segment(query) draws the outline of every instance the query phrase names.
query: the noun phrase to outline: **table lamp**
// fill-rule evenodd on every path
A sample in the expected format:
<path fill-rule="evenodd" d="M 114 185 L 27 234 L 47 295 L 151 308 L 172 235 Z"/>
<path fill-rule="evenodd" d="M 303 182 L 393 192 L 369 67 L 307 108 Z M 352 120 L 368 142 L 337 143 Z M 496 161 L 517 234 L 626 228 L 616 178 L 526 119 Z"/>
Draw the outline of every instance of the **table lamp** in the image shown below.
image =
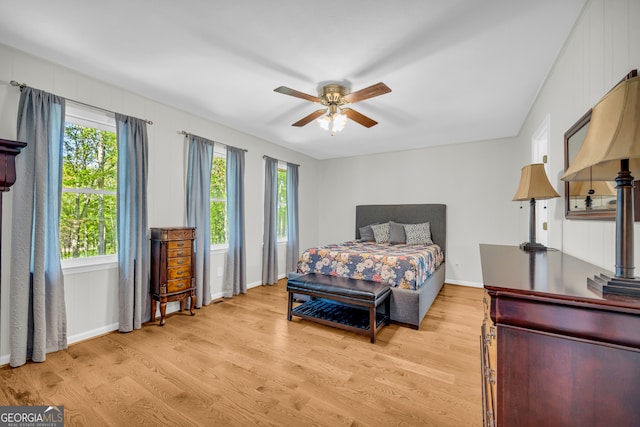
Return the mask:
<path fill-rule="evenodd" d="M 589 179 L 607 181 L 615 179 L 617 184 L 616 227 L 616 261 L 614 277 L 600 276 L 588 280 L 589 284 L 605 293 L 640 296 L 640 280 L 634 276 L 634 244 L 633 175 L 640 176 L 640 77 L 635 76 L 622 81 L 601 99 L 593 109 L 589 128 L 584 141 L 574 160 L 560 179 L 567 181 L 588 181 Z"/>
<path fill-rule="evenodd" d="M 521 243 L 520 248 L 528 251 L 537 250 L 547 250 L 546 246 L 536 242 L 536 200 L 544 200 L 559 197 L 559 195 L 551 185 L 548 179 L 544 167 L 543 163 L 526 165 L 522 168 L 519 186 L 514 196 L 513 201 L 522 201 L 529 200 L 530 208 L 529 242 Z"/>

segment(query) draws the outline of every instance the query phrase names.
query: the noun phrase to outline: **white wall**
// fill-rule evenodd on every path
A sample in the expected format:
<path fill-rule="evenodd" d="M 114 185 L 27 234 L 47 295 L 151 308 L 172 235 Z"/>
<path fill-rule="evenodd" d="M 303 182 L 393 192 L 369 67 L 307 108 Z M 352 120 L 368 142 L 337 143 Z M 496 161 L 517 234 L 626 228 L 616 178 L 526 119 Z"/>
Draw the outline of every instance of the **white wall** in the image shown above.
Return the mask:
<path fill-rule="evenodd" d="M 482 282 L 478 243 L 518 244 L 529 239 L 526 224 L 529 209 L 520 209 L 520 204 L 511 201 L 518 185 L 522 162 L 520 145 L 516 139 L 502 139 L 425 149 L 323 161 L 317 190 L 319 199 L 326 201 L 322 204 L 319 227 L 321 243 L 352 240 L 355 232 L 355 206 L 363 204 L 442 203 L 447 205 L 447 262 L 446 283 L 480 286 Z"/>
<path fill-rule="evenodd" d="M 640 68 L 640 0 L 592 0 L 586 6 L 541 90 L 521 132 L 523 152 L 529 152 L 528 140 L 546 115 L 551 117 L 550 179 L 555 188 L 564 196 L 564 185 L 559 179 L 563 172 L 564 165 L 563 138 L 564 132 L 631 70 Z M 552 238 L 556 246 L 565 252 L 609 270 L 613 272 L 615 261 L 615 226 L 613 221 L 565 220 L 563 200 L 558 200 L 550 217 Z M 640 248 L 640 225 L 635 223 L 635 247 Z M 635 265 L 640 266 L 640 249 L 635 250 Z"/>
<path fill-rule="evenodd" d="M 90 78 L 60 66 L 47 62 L 0 44 L 0 138 L 16 139 L 16 122 L 19 90 L 8 83 L 13 80 L 68 98 L 117 112 L 151 120 L 155 123 L 148 127 L 149 142 L 149 181 L 148 185 L 149 227 L 186 225 L 185 198 L 185 138 L 177 132 L 183 130 L 234 146 L 248 149 L 246 161 L 245 189 L 247 256 L 247 273 L 249 286 L 254 286 L 261 283 L 264 172 L 263 154 L 300 165 L 299 192 L 300 247 L 313 246 L 317 241 L 317 200 L 314 193 L 319 161 L 268 142 L 158 103 L 132 93 Z M 89 272 L 83 270 L 65 270 L 65 298 L 67 306 L 68 332 L 70 343 L 117 328 L 117 270 L 111 265 L 105 269 Z M 11 201 L 15 192 L 11 191 L 4 196 L 2 250 L 2 271 L 0 299 L 0 364 L 8 363 L 9 291 L 11 216 Z M 218 267 L 223 267 L 225 254 L 212 254 L 212 295 L 222 296 L 222 281 L 218 274 Z M 284 249 L 281 245 L 279 273 L 285 274 Z"/>

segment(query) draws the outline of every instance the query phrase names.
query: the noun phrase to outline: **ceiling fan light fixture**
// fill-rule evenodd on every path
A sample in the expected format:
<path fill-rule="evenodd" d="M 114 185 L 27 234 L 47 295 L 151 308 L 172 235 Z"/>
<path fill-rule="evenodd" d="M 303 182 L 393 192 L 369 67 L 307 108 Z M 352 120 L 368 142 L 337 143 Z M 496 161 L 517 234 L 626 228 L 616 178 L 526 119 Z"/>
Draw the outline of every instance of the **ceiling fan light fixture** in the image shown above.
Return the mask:
<path fill-rule="evenodd" d="M 320 127 L 325 131 L 329 131 L 333 134 L 341 131 L 345 128 L 347 120 L 347 116 L 339 110 L 335 112 L 329 112 L 316 120 Z"/>
<path fill-rule="evenodd" d="M 328 108 L 326 110 L 320 109 L 312 112 L 291 125 L 297 127 L 302 127 L 315 120 L 322 129 L 329 131 L 333 133 L 342 131 L 346 124 L 348 118 L 367 128 L 375 126 L 378 122 L 350 108 L 343 109 L 344 106 L 382 95 L 391 91 L 391 89 L 381 82 L 376 84 L 352 93 L 344 86 L 337 84 L 329 84 L 320 88 L 318 92 L 318 96 L 314 96 L 283 86 L 278 87 L 273 91 L 320 104 Z"/>
<path fill-rule="evenodd" d="M 347 122 L 347 116 L 341 112 L 337 112 L 339 113 L 335 113 L 333 117 L 333 121 L 332 132 L 338 132 L 342 131 L 345 127 Z"/>
<path fill-rule="evenodd" d="M 328 131 L 330 128 L 332 120 L 331 119 L 328 114 L 326 114 L 316 120 L 320 127 L 324 130 Z"/>

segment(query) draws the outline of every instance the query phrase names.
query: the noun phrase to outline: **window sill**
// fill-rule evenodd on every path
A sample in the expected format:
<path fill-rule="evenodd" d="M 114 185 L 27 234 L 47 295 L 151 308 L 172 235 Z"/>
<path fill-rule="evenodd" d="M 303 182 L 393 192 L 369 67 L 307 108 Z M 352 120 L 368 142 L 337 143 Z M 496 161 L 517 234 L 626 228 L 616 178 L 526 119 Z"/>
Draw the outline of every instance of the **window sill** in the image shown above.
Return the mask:
<path fill-rule="evenodd" d="M 117 269 L 118 263 L 117 254 L 112 255 L 98 256 L 91 257 L 60 260 L 62 268 L 64 274 L 76 274 L 113 269 Z"/>
<path fill-rule="evenodd" d="M 228 244 L 217 244 L 215 245 L 211 245 L 210 248 L 210 253 L 213 254 L 218 254 L 227 253 L 228 251 Z"/>

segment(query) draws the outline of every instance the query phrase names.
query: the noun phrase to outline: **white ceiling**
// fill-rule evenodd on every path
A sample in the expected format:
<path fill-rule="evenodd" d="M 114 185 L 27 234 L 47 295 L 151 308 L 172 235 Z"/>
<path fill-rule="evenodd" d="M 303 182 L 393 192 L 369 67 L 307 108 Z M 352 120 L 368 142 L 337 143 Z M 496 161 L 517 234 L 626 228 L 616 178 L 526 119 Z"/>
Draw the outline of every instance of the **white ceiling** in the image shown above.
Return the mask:
<path fill-rule="evenodd" d="M 320 159 L 341 157 L 516 136 L 539 90 L 586 0 L 351 0 L 347 1 L 261 0 L 112 0 L 99 2 L 84 0 L 1 0 L 0 42 L 158 101 Z M 393 92 L 355 104 L 350 107 L 380 122 L 369 130 L 350 120 L 343 132 L 332 137 L 313 122 L 300 129 L 290 125 L 320 107 L 316 104 L 272 91 L 282 85 L 316 96 L 318 87 L 327 82 L 343 83 L 355 91 L 383 81 Z"/>

